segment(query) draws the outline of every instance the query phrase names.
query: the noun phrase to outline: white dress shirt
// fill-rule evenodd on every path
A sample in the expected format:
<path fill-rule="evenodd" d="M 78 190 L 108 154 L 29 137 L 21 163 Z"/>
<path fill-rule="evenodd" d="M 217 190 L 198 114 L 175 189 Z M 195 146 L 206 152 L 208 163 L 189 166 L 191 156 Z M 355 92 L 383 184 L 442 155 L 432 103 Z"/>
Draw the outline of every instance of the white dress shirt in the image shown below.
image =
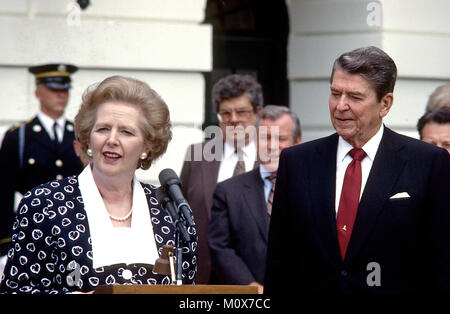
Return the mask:
<path fill-rule="evenodd" d="M 338 146 L 337 150 L 336 179 L 336 186 L 335 203 L 336 217 L 337 215 L 342 189 L 345 174 L 347 167 L 351 162 L 354 159 L 348 154 L 353 147 L 341 137 L 339 136 Z M 362 148 L 366 152 L 366 157 L 361 161 L 362 175 L 362 179 L 360 195 L 360 200 L 363 193 L 373 162 L 383 135 L 384 129 L 382 124 L 380 128 L 377 132 Z"/>
<path fill-rule="evenodd" d="M 218 178 L 217 182 L 220 182 L 232 177 L 235 167 L 239 159 L 236 151 L 235 147 L 225 142 L 223 154 L 219 169 Z M 245 165 L 245 172 L 252 170 L 257 157 L 256 147 L 254 140 L 242 148 L 243 154 L 243 158 Z"/>
<path fill-rule="evenodd" d="M 113 227 L 102 198 L 93 177 L 90 164 L 79 174 L 79 186 L 87 215 L 92 244 L 93 256 L 93 268 L 123 263 L 130 264 L 135 263 L 154 264 L 159 255 L 157 249 L 146 196 L 142 187 L 135 177 L 133 183 L 133 197 L 131 223 L 131 228 L 121 227 Z"/>
<path fill-rule="evenodd" d="M 46 131 L 49 135 L 52 140 L 54 140 L 53 126 L 56 121 L 57 125 L 56 132 L 58 137 L 58 141 L 61 143 L 63 139 L 66 120 L 64 116 L 61 117 L 55 121 L 55 120 L 51 118 L 41 111 L 40 110 L 37 116 Z"/>

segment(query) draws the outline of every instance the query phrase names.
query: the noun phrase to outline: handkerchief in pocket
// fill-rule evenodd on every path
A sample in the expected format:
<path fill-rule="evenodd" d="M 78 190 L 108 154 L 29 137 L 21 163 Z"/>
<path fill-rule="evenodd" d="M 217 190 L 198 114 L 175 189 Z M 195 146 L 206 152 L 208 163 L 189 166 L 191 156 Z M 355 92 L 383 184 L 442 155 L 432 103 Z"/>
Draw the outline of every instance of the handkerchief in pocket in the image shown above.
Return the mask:
<path fill-rule="evenodd" d="M 389 198 L 391 199 L 407 198 L 410 198 L 410 195 L 406 192 L 400 192 L 402 193 L 397 193 L 394 195 Z"/>

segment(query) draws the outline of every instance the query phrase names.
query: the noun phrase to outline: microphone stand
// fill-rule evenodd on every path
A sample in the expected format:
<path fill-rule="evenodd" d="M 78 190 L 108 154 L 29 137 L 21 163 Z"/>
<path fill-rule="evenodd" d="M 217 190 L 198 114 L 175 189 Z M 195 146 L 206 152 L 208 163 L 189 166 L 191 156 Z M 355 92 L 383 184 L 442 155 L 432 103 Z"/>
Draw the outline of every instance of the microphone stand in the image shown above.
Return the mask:
<path fill-rule="evenodd" d="M 176 231 L 176 246 L 175 250 L 176 254 L 176 285 L 182 285 L 182 242 L 180 238 L 180 233 L 177 229 Z"/>
<path fill-rule="evenodd" d="M 175 249 L 176 271 L 176 278 L 175 285 L 182 285 L 182 256 L 183 244 L 191 242 L 191 240 L 186 228 L 187 222 L 183 215 L 178 214 L 177 208 L 167 195 L 164 195 L 161 202 L 164 208 L 168 211 L 172 218 L 175 229 Z"/>

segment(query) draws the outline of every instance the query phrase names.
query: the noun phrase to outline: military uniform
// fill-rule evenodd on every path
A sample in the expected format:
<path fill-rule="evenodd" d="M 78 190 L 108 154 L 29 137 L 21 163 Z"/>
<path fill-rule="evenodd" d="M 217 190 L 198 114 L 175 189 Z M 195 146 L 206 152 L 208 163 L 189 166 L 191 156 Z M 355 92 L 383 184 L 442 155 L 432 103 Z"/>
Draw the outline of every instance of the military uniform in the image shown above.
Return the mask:
<path fill-rule="evenodd" d="M 23 194 L 35 187 L 46 182 L 81 173 L 82 163 L 74 151 L 73 142 L 75 138 L 73 122 L 65 121 L 62 141 L 58 143 L 47 132 L 37 115 L 31 120 L 14 126 L 6 132 L 0 150 L 0 164 L 2 176 L 0 183 L 0 198 L 2 202 L 0 208 L 0 256 L 5 254 L 9 243 L 14 215 L 14 195 L 16 191 Z M 63 85 L 59 85 L 60 89 L 69 88 L 67 84 L 67 77 L 64 77 Z M 61 84 L 52 76 L 48 76 L 51 84 Z M 59 86 L 52 85 L 56 90 Z"/>

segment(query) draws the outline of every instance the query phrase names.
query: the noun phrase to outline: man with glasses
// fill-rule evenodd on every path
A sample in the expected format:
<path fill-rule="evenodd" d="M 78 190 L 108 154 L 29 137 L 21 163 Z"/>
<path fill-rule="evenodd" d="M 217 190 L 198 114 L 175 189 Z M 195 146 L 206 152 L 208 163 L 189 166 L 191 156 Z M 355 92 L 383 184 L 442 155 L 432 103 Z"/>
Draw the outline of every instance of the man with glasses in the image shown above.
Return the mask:
<path fill-rule="evenodd" d="M 208 223 L 211 217 L 212 197 L 216 184 L 231 177 L 253 169 L 257 160 L 256 146 L 254 142 L 254 126 L 257 116 L 263 105 L 263 97 L 261 85 L 252 77 L 248 75 L 233 74 L 223 78 L 214 85 L 212 93 L 212 100 L 218 114 L 219 124 L 223 141 L 222 153 L 220 158 L 215 158 L 211 161 L 204 158 L 205 154 L 202 153 L 200 160 L 196 160 L 194 152 L 203 151 L 208 141 L 190 146 L 187 151 L 180 178 L 182 182 L 183 192 L 193 211 L 195 217 L 199 239 L 198 244 L 198 270 L 196 284 L 206 284 L 210 283 L 211 264 L 207 238 Z"/>
<path fill-rule="evenodd" d="M 210 247 L 214 276 L 220 284 L 249 285 L 257 286 L 259 293 L 263 293 L 267 244 L 273 197 L 276 183 L 276 176 L 280 152 L 286 148 L 301 143 L 301 131 L 299 118 L 285 106 L 268 105 L 263 108 L 256 122 L 257 132 L 257 147 L 259 166 L 252 170 L 241 175 L 233 177 L 217 184 L 213 197 L 213 202 L 208 233 L 208 242 Z"/>
<path fill-rule="evenodd" d="M 2 180 L 0 180 L 0 197 L 2 204 L 0 211 L 0 256 L 5 255 L 9 245 L 13 222 L 15 202 L 15 192 L 25 193 L 37 185 L 79 173 L 82 168 L 81 162 L 75 153 L 73 144 L 75 137 L 73 124 L 64 117 L 65 110 L 69 100 L 69 90 L 71 86 L 71 74 L 78 70 L 76 66 L 68 64 L 52 64 L 35 65 L 28 69 L 30 73 L 34 74 L 36 86 L 35 95 L 40 104 L 39 112 L 33 119 L 16 125 L 10 128 L 4 136 L 0 152 L 0 164 L 2 168 Z"/>

